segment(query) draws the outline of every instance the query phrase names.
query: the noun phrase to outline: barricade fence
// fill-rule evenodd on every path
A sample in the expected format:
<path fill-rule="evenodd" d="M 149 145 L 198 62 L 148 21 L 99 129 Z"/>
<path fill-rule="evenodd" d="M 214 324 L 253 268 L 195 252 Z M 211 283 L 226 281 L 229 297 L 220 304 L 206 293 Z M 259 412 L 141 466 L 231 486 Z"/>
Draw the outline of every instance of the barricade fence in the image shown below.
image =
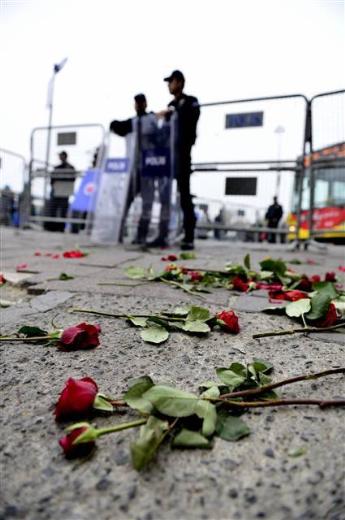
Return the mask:
<path fill-rule="evenodd" d="M 315 214 L 319 224 L 325 223 L 318 215 L 318 210 L 330 208 L 329 196 L 335 189 L 340 196 L 335 202 L 337 209 L 344 202 L 342 197 L 345 150 L 344 121 L 341 117 L 345 90 L 317 95 L 310 100 L 300 94 L 245 99 L 202 104 L 197 141 L 193 149 L 191 190 L 197 199 L 204 199 L 203 207 L 196 207 L 209 210 L 208 221 L 198 219 L 197 229 L 229 231 L 288 236 L 288 240 L 304 241 L 327 234 L 329 229 L 315 226 Z M 48 215 L 49 210 L 43 211 L 47 201 L 39 201 L 39 189 L 44 192 L 43 186 L 53 181 L 52 172 L 44 163 L 44 143 L 39 142 L 38 134 L 47 132 L 47 128 L 35 129 L 32 134 L 31 145 L 30 177 L 29 181 L 31 200 L 36 200 L 36 209 L 41 204 L 38 214 L 31 211 L 30 222 L 60 222 L 79 224 L 86 219 L 86 229 L 96 241 L 116 243 L 120 238 L 127 197 L 131 188 L 129 179 L 134 177 L 140 155 L 141 166 L 155 164 L 156 172 L 143 177 L 145 185 L 157 184 L 150 211 L 154 222 L 160 222 L 157 193 L 162 172 L 158 173 L 158 158 L 165 156 L 159 141 L 164 133 L 155 130 L 138 156 L 138 133 L 136 129 L 126 140 L 112 135 L 104 136 L 103 126 L 101 140 L 93 139 L 92 148 L 96 142 L 102 142 L 102 151 L 90 181 L 90 172 L 84 168 L 77 168 L 73 173 L 79 180 L 79 187 L 83 184 L 94 191 L 82 219 L 70 213 L 65 217 Z M 284 227 L 268 228 L 262 206 L 267 208 L 276 194 L 289 216 Z M 175 237 L 179 233 L 180 223 L 178 204 L 178 194 L 170 175 L 170 206 L 173 210 L 169 225 Z M 241 205 L 240 214 L 227 221 L 221 221 L 219 207 L 211 201 L 207 202 L 210 194 L 226 208 Z M 142 207 L 136 197 L 127 221 L 127 229 L 135 229 L 139 221 Z M 126 172 L 109 172 L 109 164 L 120 159 L 127 159 Z M 71 125 L 53 128 L 55 132 L 63 130 L 68 134 L 74 129 L 85 126 L 102 127 L 95 125 Z M 72 150 L 58 140 L 50 158 L 61 149 Z M 176 133 L 165 146 L 172 155 Z M 338 227 L 333 225 L 335 235 L 342 235 L 344 225 L 340 222 Z M 321 195 L 325 190 L 328 183 L 328 199 L 322 202 Z M 339 146 L 333 154 L 327 151 L 335 146 Z M 316 151 L 323 156 L 321 165 L 319 155 L 315 156 Z M 171 155 L 171 165 L 175 161 Z"/>

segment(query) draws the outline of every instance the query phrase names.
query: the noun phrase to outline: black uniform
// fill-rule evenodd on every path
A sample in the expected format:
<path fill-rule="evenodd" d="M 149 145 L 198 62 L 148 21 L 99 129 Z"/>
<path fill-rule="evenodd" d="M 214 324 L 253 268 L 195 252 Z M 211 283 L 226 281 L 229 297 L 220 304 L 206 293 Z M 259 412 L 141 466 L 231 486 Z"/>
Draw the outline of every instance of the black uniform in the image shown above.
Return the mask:
<path fill-rule="evenodd" d="M 190 96 L 183 93 L 179 99 L 174 99 L 167 105 L 175 110 L 177 117 L 175 151 L 175 159 L 176 163 L 175 174 L 180 194 L 180 202 L 183 213 L 183 225 L 185 233 L 184 242 L 193 242 L 194 238 L 194 232 L 196 220 L 194 212 L 194 207 L 190 191 L 191 157 L 191 149 L 195 142 L 196 138 L 196 128 L 200 113 L 199 103 L 196 97 Z"/>
<path fill-rule="evenodd" d="M 281 205 L 277 202 L 268 207 L 265 218 L 267 219 L 269 228 L 277 228 L 280 220 L 283 214 L 283 210 Z M 272 232 L 269 236 L 268 240 L 271 244 L 276 242 L 276 234 Z"/>

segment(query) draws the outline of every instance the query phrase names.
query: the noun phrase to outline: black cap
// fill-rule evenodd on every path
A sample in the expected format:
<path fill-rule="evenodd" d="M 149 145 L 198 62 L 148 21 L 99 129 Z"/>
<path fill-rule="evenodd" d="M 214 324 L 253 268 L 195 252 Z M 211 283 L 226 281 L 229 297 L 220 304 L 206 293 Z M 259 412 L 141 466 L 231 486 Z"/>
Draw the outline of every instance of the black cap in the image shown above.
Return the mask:
<path fill-rule="evenodd" d="M 180 70 L 174 70 L 170 75 L 170 76 L 164 78 L 164 81 L 168 81 L 168 82 L 172 80 L 172 79 L 176 79 L 184 82 L 185 78 L 183 74 Z"/>
<path fill-rule="evenodd" d="M 134 96 L 134 100 L 138 103 L 141 103 L 146 102 L 146 96 L 143 94 L 141 93 Z"/>

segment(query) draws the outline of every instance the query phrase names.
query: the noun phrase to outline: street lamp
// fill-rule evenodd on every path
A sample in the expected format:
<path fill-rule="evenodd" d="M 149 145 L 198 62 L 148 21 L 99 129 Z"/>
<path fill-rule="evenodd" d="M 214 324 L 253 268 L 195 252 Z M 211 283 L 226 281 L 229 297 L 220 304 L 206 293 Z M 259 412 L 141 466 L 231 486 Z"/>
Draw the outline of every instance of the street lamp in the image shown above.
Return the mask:
<path fill-rule="evenodd" d="M 54 64 L 53 69 L 53 74 L 49 82 L 48 87 L 48 98 L 47 105 L 49 110 L 48 131 L 47 136 L 46 159 L 46 173 L 48 173 L 51 142 L 51 134 L 52 122 L 53 106 L 54 84 L 56 75 L 65 65 L 67 61 L 67 57 L 58 64 Z M 44 198 L 46 199 L 47 194 L 48 178 L 46 174 L 45 178 L 44 189 Z"/>
<path fill-rule="evenodd" d="M 277 173 L 276 184 L 275 195 L 279 200 L 279 194 L 281 179 L 280 163 L 281 157 L 282 145 L 282 141 L 283 135 L 285 132 L 285 128 L 282 126 L 277 126 L 274 132 L 277 134 L 278 143 L 277 156 L 277 163 L 278 161 L 277 168 L 278 172 Z"/>

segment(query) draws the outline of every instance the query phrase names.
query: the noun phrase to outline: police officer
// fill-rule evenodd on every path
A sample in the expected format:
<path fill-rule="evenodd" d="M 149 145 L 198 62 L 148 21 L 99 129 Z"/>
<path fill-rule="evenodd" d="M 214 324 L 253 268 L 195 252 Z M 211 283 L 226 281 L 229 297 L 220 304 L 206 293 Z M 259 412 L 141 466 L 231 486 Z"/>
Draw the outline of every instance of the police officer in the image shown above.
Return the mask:
<path fill-rule="evenodd" d="M 136 117 L 123 121 L 113 120 L 110 125 L 110 130 L 116 134 L 123 137 L 133 132 L 136 132 L 136 148 L 134 161 L 134 165 L 129 183 L 127 197 L 121 226 L 120 239 L 121 243 L 123 239 L 123 233 L 125 220 L 130 207 L 136 196 L 142 191 L 141 182 L 141 161 L 142 139 L 144 135 L 151 133 L 156 126 L 157 122 L 156 115 L 152 112 L 147 112 L 147 103 L 146 96 L 142 93 L 134 96 L 134 106 L 136 113 Z M 151 216 L 151 212 L 146 211 L 144 196 L 143 198 L 143 211 L 139 223 L 136 237 L 134 243 L 145 245 Z"/>
<path fill-rule="evenodd" d="M 169 76 L 163 79 L 168 83 L 169 92 L 175 97 L 168 105 L 168 110 L 164 111 L 159 114 L 167 119 L 171 118 L 173 124 L 175 121 L 175 174 L 180 195 L 180 202 L 183 215 L 183 219 L 184 237 L 180 245 L 182 250 L 190 250 L 194 249 L 194 233 L 196 220 L 194 212 L 194 207 L 190 190 L 191 160 L 191 150 L 196 140 L 196 128 L 200 113 L 199 103 L 196 97 L 184 94 L 185 78 L 182 72 L 178 70 L 174 70 Z"/>

